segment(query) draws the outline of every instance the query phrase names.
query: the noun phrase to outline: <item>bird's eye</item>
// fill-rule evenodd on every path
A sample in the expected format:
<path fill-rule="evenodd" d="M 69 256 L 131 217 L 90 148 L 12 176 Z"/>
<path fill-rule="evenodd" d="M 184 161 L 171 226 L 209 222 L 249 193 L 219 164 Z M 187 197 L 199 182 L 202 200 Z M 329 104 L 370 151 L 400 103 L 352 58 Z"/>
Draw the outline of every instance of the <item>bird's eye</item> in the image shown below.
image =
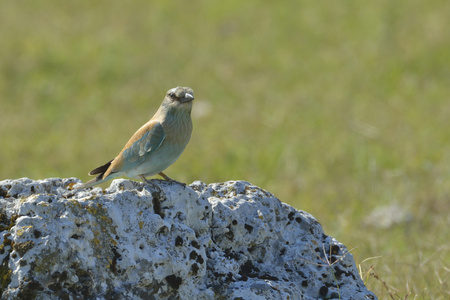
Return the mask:
<path fill-rule="evenodd" d="M 173 98 L 175 97 L 175 93 L 171 92 L 170 94 L 169 92 L 169 96 L 172 98 Z"/>

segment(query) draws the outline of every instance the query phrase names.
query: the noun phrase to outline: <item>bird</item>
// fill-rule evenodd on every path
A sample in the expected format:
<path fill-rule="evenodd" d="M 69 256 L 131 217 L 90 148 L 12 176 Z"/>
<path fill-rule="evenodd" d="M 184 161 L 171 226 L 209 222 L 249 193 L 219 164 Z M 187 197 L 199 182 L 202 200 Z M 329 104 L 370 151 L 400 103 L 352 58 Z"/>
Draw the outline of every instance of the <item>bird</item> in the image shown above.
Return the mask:
<path fill-rule="evenodd" d="M 179 86 L 168 90 L 162 103 L 151 119 L 136 131 L 116 157 L 105 164 L 94 169 L 87 174 L 92 175 L 96 175 L 96 177 L 76 188 L 78 189 L 89 188 L 117 177 L 121 177 L 125 176 L 131 178 L 140 179 L 147 183 L 152 183 L 146 178 L 158 174 L 166 180 L 171 181 L 175 181 L 162 172 L 175 162 L 183 152 L 189 141 L 192 133 L 193 126 L 191 117 L 194 95 L 192 88 Z"/>

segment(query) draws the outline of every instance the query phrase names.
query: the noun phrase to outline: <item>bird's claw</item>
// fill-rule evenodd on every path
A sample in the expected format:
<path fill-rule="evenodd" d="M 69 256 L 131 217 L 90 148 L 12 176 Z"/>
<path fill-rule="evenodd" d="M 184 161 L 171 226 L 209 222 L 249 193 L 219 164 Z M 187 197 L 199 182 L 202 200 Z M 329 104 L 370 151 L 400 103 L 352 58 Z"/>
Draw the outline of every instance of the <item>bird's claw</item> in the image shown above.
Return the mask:
<path fill-rule="evenodd" d="M 149 180 L 142 175 L 140 176 L 143 182 L 151 186 L 155 190 L 156 190 L 157 193 L 162 194 L 162 192 L 161 188 L 154 183 L 150 180 Z"/>
<path fill-rule="evenodd" d="M 160 172 L 159 175 L 165 179 L 167 181 L 173 182 L 179 184 L 183 186 L 183 188 L 186 188 L 186 183 L 183 183 L 176 180 L 172 179 L 168 176 L 162 172 Z"/>

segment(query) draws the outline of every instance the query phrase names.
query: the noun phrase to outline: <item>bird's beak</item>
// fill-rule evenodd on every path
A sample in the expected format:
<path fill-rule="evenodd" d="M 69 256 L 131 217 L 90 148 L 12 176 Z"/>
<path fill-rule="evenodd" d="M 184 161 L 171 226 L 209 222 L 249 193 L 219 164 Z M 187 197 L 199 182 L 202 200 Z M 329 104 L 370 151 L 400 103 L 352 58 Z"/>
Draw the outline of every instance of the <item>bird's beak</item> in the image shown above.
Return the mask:
<path fill-rule="evenodd" d="M 188 93 L 186 93 L 183 99 L 183 102 L 189 102 L 193 100 L 194 100 L 194 96 Z"/>

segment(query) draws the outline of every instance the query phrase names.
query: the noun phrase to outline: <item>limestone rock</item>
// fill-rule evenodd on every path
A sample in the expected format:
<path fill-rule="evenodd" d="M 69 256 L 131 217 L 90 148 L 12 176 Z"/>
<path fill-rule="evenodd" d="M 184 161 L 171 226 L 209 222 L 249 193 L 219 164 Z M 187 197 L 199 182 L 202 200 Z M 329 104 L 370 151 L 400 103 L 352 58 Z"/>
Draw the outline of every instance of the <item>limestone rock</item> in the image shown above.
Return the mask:
<path fill-rule="evenodd" d="M 207 185 L 198 181 L 186 187 L 177 183 L 154 180 L 154 186 L 123 179 L 114 180 L 108 189 L 97 188 L 84 190 L 73 189 L 73 185 L 81 180 L 74 178 L 65 179 L 55 178 L 36 181 L 25 179 L 0 181 L 0 274 L 2 299 L 334 299 L 376 299 L 375 295 L 367 290 L 359 276 L 353 258 L 344 245 L 324 233 L 320 224 L 309 214 L 281 202 L 269 192 L 244 181 L 233 181 Z"/>

